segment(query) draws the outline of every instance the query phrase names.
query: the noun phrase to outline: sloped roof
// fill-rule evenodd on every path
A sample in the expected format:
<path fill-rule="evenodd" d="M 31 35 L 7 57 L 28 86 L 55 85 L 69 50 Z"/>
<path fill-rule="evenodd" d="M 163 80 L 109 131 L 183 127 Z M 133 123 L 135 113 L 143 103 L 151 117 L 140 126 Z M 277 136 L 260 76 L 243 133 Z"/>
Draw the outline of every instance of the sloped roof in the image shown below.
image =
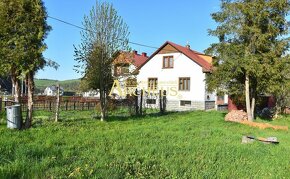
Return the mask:
<path fill-rule="evenodd" d="M 134 64 L 137 68 L 144 64 L 148 59 L 149 58 L 146 54 L 145 56 L 137 54 L 134 54 L 134 58 L 133 56 L 134 60 L 133 62 Z"/>
<path fill-rule="evenodd" d="M 143 63 L 138 69 L 140 69 L 151 59 L 162 50 L 165 46 L 169 44 L 170 45 L 175 49 L 181 53 L 182 53 L 190 59 L 199 65 L 203 68 L 204 72 L 210 72 L 212 68 L 212 63 L 211 65 L 212 57 L 199 52 L 193 50 L 187 47 L 184 47 L 169 41 L 166 41 L 161 47 L 150 56 L 148 60 Z"/>
<path fill-rule="evenodd" d="M 146 53 L 139 54 L 135 51 L 131 52 L 127 52 L 123 51 L 124 52 L 120 52 L 120 53 L 114 61 L 113 63 L 115 64 L 122 63 L 128 63 L 132 64 L 131 63 L 138 68 L 145 63 L 148 59 L 149 58 Z"/>

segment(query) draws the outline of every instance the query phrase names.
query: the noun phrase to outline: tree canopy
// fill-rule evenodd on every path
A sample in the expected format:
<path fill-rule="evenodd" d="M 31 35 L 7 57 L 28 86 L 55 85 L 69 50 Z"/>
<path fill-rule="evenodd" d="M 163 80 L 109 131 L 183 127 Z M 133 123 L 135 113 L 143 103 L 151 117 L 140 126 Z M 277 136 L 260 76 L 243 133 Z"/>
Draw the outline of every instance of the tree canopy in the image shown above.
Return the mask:
<path fill-rule="evenodd" d="M 112 84 L 112 63 L 115 55 L 119 50 L 123 50 L 128 48 L 128 36 L 129 34 L 127 25 L 118 14 L 111 4 L 105 2 L 101 3 L 97 2 L 95 7 L 93 7 L 88 16 L 84 17 L 83 25 L 85 29 L 81 33 L 81 39 L 82 43 L 77 47 L 75 47 L 75 56 L 78 63 L 76 66 L 76 70 L 84 75 L 82 84 L 86 85 L 88 89 L 89 88 L 94 89 L 99 89 L 100 93 L 101 107 L 101 119 L 103 120 L 106 115 L 106 110 L 108 98 L 108 94 Z"/>
<path fill-rule="evenodd" d="M 15 91 L 15 101 L 20 102 L 20 91 L 19 78 L 25 76 L 26 81 L 28 88 L 28 110 L 26 122 L 26 127 L 30 127 L 32 118 L 33 102 L 34 80 L 33 78 L 35 73 L 38 69 L 43 68 L 46 62 L 42 54 L 46 47 L 44 40 L 51 28 L 46 22 L 47 14 L 42 0 L 0 0 L 0 5 L 0 69 L 6 69 L 0 72 L 10 74 Z"/>
<path fill-rule="evenodd" d="M 289 56 L 287 53 L 289 47 L 288 28 L 288 22 L 286 18 L 290 8 L 289 1 L 273 0 L 221 0 L 221 12 L 213 13 L 212 17 L 218 24 L 217 28 L 209 31 L 209 34 L 219 38 L 219 42 L 211 45 L 207 52 L 215 56 L 214 69 L 211 75 L 207 75 L 207 83 L 208 89 L 212 91 L 218 89 L 219 92 L 223 91 L 232 96 L 244 96 L 246 104 L 249 121 L 254 117 L 255 100 L 258 94 L 267 93 L 275 93 L 285 82 L 285 76 L 282 75 L 286 69 L 284 64 L 289 63 Z"/>

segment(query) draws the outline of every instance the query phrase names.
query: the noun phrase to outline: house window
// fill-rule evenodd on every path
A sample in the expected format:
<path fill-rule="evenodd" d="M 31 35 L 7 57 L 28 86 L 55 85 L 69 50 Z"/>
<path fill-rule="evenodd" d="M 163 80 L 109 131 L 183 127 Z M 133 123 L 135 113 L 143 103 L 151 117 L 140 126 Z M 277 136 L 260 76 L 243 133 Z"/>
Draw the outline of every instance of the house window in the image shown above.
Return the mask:
<path fill-rule="evenodd" d="M 128 78 L 125 83 L 126 83 L 126 87 L 137 87 L 137 79 L 133 78 Z"/>
<path fill-rule="evenodd" d="M 217 99 L 219 101 L 224 101 L 224 96 L 218 96 Z"/>
<path fill-rule="evenodd" d="M 124 74 L 129 74 L 129 64 L 118 64 L 120 65 L 116 65 L 115 68 L 115 76 L 126 75 Z"/>
<path fill-rule="evenodd" d="M 163 59 L 163 68 L 173 68 L 173 56 L 164 56 Z"/>
<path fill-rule="evenodd" d="M 156 78 L 148 78 L 148 89 L 152 90 L 156 90 L 157 88 L 158 83 L 158 79 Z"/>
<path fill-rule="evenodd" d="M 189 101 L 181 100 L 180 102 L 180 106 L 191 106 L 191 101 Z"/>
<path fill-rule="evenodd" d="M 156 99 L 147 99 L 146 102 L 148 104 L 156 104 Z"/>
<path fill-rule="evenodd" d="M 182 77 L 184 78 L 179 78 L 179 90 L 182 91 L 189 91 L 190 89 L 190 78 L 188 77 Z"/>

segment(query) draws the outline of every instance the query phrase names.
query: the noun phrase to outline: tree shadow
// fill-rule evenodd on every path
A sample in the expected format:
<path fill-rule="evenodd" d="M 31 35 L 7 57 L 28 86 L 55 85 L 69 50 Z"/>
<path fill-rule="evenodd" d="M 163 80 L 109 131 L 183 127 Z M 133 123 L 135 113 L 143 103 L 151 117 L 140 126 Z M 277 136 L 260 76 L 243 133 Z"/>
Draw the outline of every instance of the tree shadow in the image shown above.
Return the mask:
<path fill-rule="evenodd" d="M 155 113 L 149 113 L 141 115 L 119 115 L 117 114 L 108 116 L 106 120 L 108 122 L 124 121 L 135 120 L 141 120 L 152 117 L 158 117 L 165 116 L 176 113 L 178 112 L 167 112 L 163 113 L 157 112 Z M 94 119 L 100 119 L 100 116 L 97 116 L 99 117 Z"/>
<path fill-rule="evenodd" d="M 265 116 L 261 116 L 257 115 L 255 116 L 255 120 L 259 119 L 265 121 L 269 122 L 273 121 L 273 118 Z"/>
<path fill-rule="evenodd" d="M 225 117 L 228 113 L 228 111 L 221 111 L 220 113 L 221 117 L 225 118 Z"/>

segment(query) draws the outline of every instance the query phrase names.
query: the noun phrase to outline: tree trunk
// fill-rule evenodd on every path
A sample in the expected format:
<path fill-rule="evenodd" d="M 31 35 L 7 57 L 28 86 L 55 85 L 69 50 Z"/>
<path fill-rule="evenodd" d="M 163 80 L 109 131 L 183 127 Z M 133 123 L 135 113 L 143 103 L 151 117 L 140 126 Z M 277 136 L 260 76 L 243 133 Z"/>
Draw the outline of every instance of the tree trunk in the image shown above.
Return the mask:
<path fill-rule="evenodd" d="M 106 117 L 106 95 L 104 89 L 100 89 L 100 97 L 101 111 L 101 121 L 105 121 Z"/>
<path fill-rule="evenodd" d="M 252 87 L 251 94 L 251 110 L 252 118 L 254 121 L 255 117 L 255 110 L 256 96 L 256 84 L 254 83 Z"/>
<path fill-rule="evenodd" d="M 255 104 L 256 100 L 255 96 L 253 96 L 251 102 L 251 109 L 252 119 L 255 119 Z"/>
<path fill-rule="evenodd" d="M 34 89 L 34 72 L 29 72 L 26 76 L 27 83 L 28 87 L 28 93 L 27 110 L 27 114 L 25 124 L 25 128 L 30 128 L 32 124 L 33 110 L 33 99 L 34 95 L 33 97 Z"/>
<path fill-rule="evenodd" d="M 17 75 L 15 70 L 12 70 L 11 77 L 12 84 L 13 88 L 12 90 L 12 94 L 14 98 L 14 102 L 19 103 L 19 105 L 21 100 L 20 99 L 21 94 L 20 81 L 17 77 L 19 76 Z"/>
<path fill-rule="evenodd" d="M 251 107 L 250 96 L 249 81 L 250 81 L 249 78 L 248 74 L 246 72 L 245 81 L 245 91 L 246 103 L 246 107 L 248 119 L 249 121 L 253 121 Z"/>
<path fill-rule="evenodd" d="M 20 114 L 21 126 L 23 126 L 22 108 L 21 105 L 21 97 L 20 80 L 17 78 L 19 75 L 13 67 L 11 73 L 12 89 L 12 93 L 14 100 L 15 103 L 20 105 Z"/>

